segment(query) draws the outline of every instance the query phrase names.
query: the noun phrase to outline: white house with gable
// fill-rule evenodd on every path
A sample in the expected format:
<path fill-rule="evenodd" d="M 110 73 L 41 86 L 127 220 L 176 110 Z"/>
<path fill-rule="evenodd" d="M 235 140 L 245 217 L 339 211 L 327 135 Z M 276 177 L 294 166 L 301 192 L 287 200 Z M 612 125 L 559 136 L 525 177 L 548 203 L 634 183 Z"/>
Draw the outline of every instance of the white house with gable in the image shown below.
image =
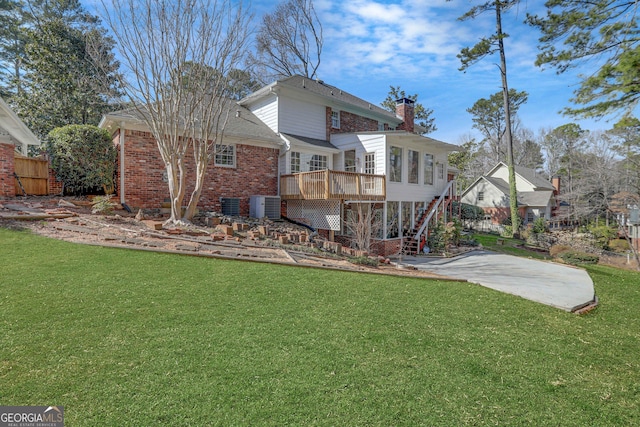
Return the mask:
<path fill-rule="evenodd" d="M 400 238 L 411 239 L 434 200 L 450 200 L 454 185 L 449 182 L 447 155 L 459 147 L 420 135 L 424 130 L 414 124 L 414 111 L 413 100 L 398 99 L 396 113 L 391 112 L 321 81 L 298 76 L 294 76 L 272 83 L 245 98 L 239 102 L 280 136 L 284 142 L 279 159 L 279 195 L 286 204 L 286 214 L 289 218 L 301 220 L 326 233 L 330 239 L 349 241 L 349 230 L 345 224 L 357 203 L 372 203 L 381 224 L 376 236 L 380 252 L 391 253 L 400 251 Z"/>

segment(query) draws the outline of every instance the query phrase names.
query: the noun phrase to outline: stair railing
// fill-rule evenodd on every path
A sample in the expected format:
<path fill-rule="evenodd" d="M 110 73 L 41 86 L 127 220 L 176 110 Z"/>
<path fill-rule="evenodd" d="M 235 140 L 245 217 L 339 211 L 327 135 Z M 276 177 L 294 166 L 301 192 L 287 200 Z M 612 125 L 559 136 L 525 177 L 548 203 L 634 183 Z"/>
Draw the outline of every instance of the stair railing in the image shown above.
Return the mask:
<path fill-rule="evenodd" d="M 447 199 L 447 195 L 452 200 L 454 195 L 453 192 L 455 188 L 455 180 L 447 182 L 447 185 L 441 194 L 437 201 L 429 212 L 427 216 L 422 225 L 413 238 L 419 242 L 423 234 L 428 237 L 428 228 L 429 224 L 434 216 L 435 215 L 437 220 L 437 211 L 442 204 L 444 212 L 445 207 L 442 203 Z M 419 244 L 418 246 L 418 252 L 420 249 Z"/>

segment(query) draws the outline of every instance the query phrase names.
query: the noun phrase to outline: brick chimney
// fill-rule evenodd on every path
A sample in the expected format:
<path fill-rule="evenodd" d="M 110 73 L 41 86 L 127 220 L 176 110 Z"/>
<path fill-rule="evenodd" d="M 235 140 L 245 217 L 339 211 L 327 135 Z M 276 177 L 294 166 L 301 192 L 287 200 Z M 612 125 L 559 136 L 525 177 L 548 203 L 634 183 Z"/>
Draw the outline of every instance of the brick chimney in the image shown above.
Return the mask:
<path fill-rule="evenodd" d="M 414 110 L 414 101 L 407 98 L 402 98 L 397 100 L 396 101 L 396 114 L 403 119 L 403 123 L 396 128 L 399 130 L 403 130 L 414 133 L 414 119 L 415 115 Z"/>
<path fill-rule="evenodd" d="M 552 177 L 552 184 L 555 190 L 555 194 L 557 195 L 560 194 L 560 176 L 556 176 L 558 175 Z"/>

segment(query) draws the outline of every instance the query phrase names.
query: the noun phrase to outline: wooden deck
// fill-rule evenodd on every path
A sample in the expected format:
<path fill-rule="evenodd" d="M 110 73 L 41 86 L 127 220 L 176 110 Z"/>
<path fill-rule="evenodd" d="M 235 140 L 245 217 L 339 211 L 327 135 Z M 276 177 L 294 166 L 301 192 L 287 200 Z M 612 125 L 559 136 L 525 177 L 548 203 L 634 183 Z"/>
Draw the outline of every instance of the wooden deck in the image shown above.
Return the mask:
<path fill-rule="evenodd" d="M 381 201 L 386 200 L 386 179 L 384 175 L 375 175 L 328 170 L 312 171 L 280 176 L 280 195 L 283 200 L 329 200 L 333 199 L 344 200 Z"/>

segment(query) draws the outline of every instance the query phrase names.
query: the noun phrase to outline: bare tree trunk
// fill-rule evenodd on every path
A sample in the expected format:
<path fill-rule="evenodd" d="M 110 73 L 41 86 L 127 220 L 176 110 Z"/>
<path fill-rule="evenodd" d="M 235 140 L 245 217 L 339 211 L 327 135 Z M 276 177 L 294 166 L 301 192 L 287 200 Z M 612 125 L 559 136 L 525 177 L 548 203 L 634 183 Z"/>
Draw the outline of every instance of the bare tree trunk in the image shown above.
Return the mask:
<path fill-rule="evenodd" d="M 221 143 L 230 110 L 234 104 L 226 98 L 229 71 L 238 69 L 244 62 L 247 52 L 248 31 L 251 15 L 247 14 L 239 1 L 225 0 L 103 0 L 105 19 L 117 43 L 125 70 L 122 85 L 127 96 L 133 101 L 137 114 L 135 118 L 145 123 L 153 135 L 166 168 L 171 206 L 171 216 L 165 225 L 187 225 L 195 213 L 205 180 L 208 165 L 217 144 Z M 186 190 L 186 157 L 190 148 L 193 153 L 196 175 L 193 191 L 184 214 L 181 213 Z"/>
<path fill-rule="evenodd" d="M 503 96 L 505 116 L 505 130 L 504 134 L 507 144 L 507 158 L 509 178 L 510 196 L 510 210 L 513 235 L 518 237 L 519 233 L 519 221 L 517 199 L 517 192 L 513 148 L 513 139 L 511 125 L 511 117 L 507 78 L 506 60 L 503 40 L 504 36 L 502 29 L 500 0 L 496 0 L 495 4 L 496 16 L 496 26 L 500 57 L 500 68 L 502 83 Z"/>

